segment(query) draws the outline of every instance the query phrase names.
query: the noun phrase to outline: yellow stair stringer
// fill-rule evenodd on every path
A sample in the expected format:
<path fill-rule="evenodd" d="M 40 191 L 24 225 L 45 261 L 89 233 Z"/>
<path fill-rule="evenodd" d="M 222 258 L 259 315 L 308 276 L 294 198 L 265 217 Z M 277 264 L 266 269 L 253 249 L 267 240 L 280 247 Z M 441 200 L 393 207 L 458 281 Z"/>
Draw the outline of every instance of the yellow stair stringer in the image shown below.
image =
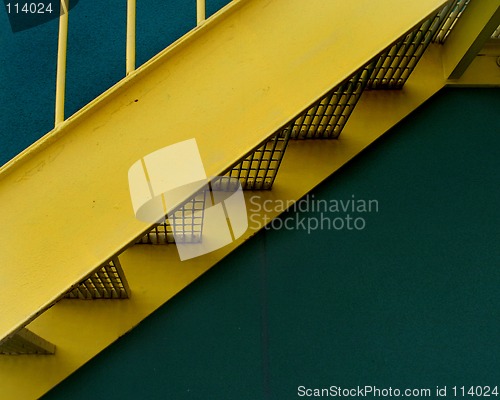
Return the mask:
<path fill-rule="evenodd" d="M 0 282 L 0 340 L 8 338 L 63 297 L 67 291 L 147 231 L 151 226 L 135 219 L 130 200 L 127 173 L 130 166 L 149 153 L 183 140 L 196 138 L 208 177 L 219 174 L 268 137 L 291 117 L 307 107 L 443 5 L 445 0 L 389 0 L 379 4 L 369 0 L 360 0 L 353 4 L 340 1 L 239 0 L 235 1 L 216 17 L 194 30 L 83 109 L 0 169 L 0 240 L 2 244 L 2 278 Z M 381 25 L 376 23 L 392 13 L 398 16 Z"/>
<path fill-rule="evenodd" d="M 91 301 L 62 300 L 28 326 L 31 331 L 57 344 L 56 356 L 24 356 L 0 358 L 0 374 L 4 398 L 27 399 L 38 398 L 133 327 L 258 231 L 253 218 L 248 231 L 236 242 L 213 253 L 189 261 L 179 262 L 175 245 L 153 246 L 133 246 L 121 254 L 120 259 L 132 292 L 131 298 L 124 301 L 101 300 Z M 444 85 L 439 47 L 431 46 L 402 91 L 370 91 L 364 93 L 339 140 L 291 141 L 281 167 L 279 177 L 271 191 L 246 192 L 247 199 L 258 194 L 261 200 L 297 200 L 337 170 L 441 89 Z M 274 218 L 279 212 L 265 214 L 269 218 Z"/>

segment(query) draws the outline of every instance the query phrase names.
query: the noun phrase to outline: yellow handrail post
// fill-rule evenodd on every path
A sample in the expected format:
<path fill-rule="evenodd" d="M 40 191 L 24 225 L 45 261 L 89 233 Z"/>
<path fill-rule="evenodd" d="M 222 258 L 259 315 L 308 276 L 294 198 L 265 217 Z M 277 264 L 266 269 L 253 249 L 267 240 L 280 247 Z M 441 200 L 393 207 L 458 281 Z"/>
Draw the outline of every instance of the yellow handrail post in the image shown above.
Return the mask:
<path fill-rule="evenodd" d="M 129 74 L 135 70 L 136 56 L 136 0 L 128 0 L 127 5 L 127 31 L 126 54 L 126 74 Z"/>
<path fill-rule="evenodd" d="M 197 0 L 197 25 L 198 25 L 202 24 L 205 20 L 206 16 L 206 11 L 205 0 Z"/>
<path fill-rule="evenodd" d="M 58 50 L 56 80 L 56 92 L 55 115 L 55 126 L 64 121 L 65 90 L 66 76 L 67 45 L 68 29 L 69 5 L 69 0 L 61 0 L 61 7 L 59 21 Z"/>

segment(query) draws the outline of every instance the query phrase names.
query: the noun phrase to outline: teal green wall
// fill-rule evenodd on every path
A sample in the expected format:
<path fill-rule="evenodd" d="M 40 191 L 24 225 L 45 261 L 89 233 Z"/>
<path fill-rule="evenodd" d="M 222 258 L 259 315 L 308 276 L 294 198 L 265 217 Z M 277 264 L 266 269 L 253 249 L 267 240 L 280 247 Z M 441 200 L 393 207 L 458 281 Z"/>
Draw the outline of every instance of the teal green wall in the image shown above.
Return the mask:
<path fill-rule="evenodd" d="M 262 231 L 226 259 L 49 393 L 43 400 L 133 398 L 156 399 L 297 399 L 297 386 L 317 387 L 370 385 L 405 388 L 433 388 L 437 385 L 500 385 L 500 303 L 499 192 L 500 104 L 499 90 L 458 90 L 446 89 L 314 191 L 315 199 L 378 199 L 380 212 L 364 215 L 367 225 L 364 231 Z"/>

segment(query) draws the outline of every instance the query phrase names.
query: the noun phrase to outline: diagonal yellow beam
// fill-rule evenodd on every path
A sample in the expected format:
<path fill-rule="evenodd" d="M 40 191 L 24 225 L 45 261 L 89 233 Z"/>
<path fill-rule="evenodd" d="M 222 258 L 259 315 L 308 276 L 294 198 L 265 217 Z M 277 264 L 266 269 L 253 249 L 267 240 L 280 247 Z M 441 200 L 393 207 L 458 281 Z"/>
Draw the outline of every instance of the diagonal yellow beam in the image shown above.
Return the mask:
<path fill-rule="evenodd" d="M 500 24 L 500 0 L 472 0 L 458 21 L 449 35 L 444 45 L 443 52 L 444 71 L 446 78 L 453 80 L 461 77 L 475 58 L 484 45 L 490 38 L 492 34 Z"/>
<path fill-rule="evenodd" d="M 127 172 L 134 162 L 157 149 L 191 138 L 197 140 L 208 176 L 216 176 L 268 137 L 294 115 L 303 110 L 444 4 L 444 0 L 389 0 L 382 2 L 359 0 L 355 2 L 314 0 L 242 0 L 234 2 L 220 14 L 186 36 L 55 129 L 0 170 L 0 236 L 2 264 L 0 283 L 0 340 L 19 329 L 53 304 L 71 287 L 150 228 L 135 219 L 130 203 Z"/>

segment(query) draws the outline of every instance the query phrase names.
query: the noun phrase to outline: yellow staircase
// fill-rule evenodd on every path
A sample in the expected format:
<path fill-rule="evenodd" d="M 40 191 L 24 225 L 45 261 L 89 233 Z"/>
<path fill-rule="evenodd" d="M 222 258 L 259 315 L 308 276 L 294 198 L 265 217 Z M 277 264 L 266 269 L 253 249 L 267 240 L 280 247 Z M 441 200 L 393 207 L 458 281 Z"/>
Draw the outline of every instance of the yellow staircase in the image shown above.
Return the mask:
<path fill-rule="evenodd" d="M 0 185 L 2 261 L 0 285 L 0 377 L 3 398 L 38 398 L 139 322 L 257 232 L 265 221 L 278 215 L 279 211 L 269 212 L 230 245 L 200 257 L 180 262 L 175 244 L 168 244 L 168 224 L 146 224 L 136 219 L 131 204 L 127 174 L 130 167 L 150 152 L 195 137 L 208 176 L 236 177 L 246 190 L 258 190 L 262 202 L 272 198 L 295 202 L 446 85 L 477 85 L 500 86 L 499 50 L 498 39 L 491 38 L 500 23 L 500 0 L 430 0 L 340 1 L 242 0 L 233 2 L 62 123 L 0 170 Z M 137 244 L 160 241 L 157 229 L 161 228 L 165 245 Z M 176 164 L 165 173 L 176 174 Z"/>

